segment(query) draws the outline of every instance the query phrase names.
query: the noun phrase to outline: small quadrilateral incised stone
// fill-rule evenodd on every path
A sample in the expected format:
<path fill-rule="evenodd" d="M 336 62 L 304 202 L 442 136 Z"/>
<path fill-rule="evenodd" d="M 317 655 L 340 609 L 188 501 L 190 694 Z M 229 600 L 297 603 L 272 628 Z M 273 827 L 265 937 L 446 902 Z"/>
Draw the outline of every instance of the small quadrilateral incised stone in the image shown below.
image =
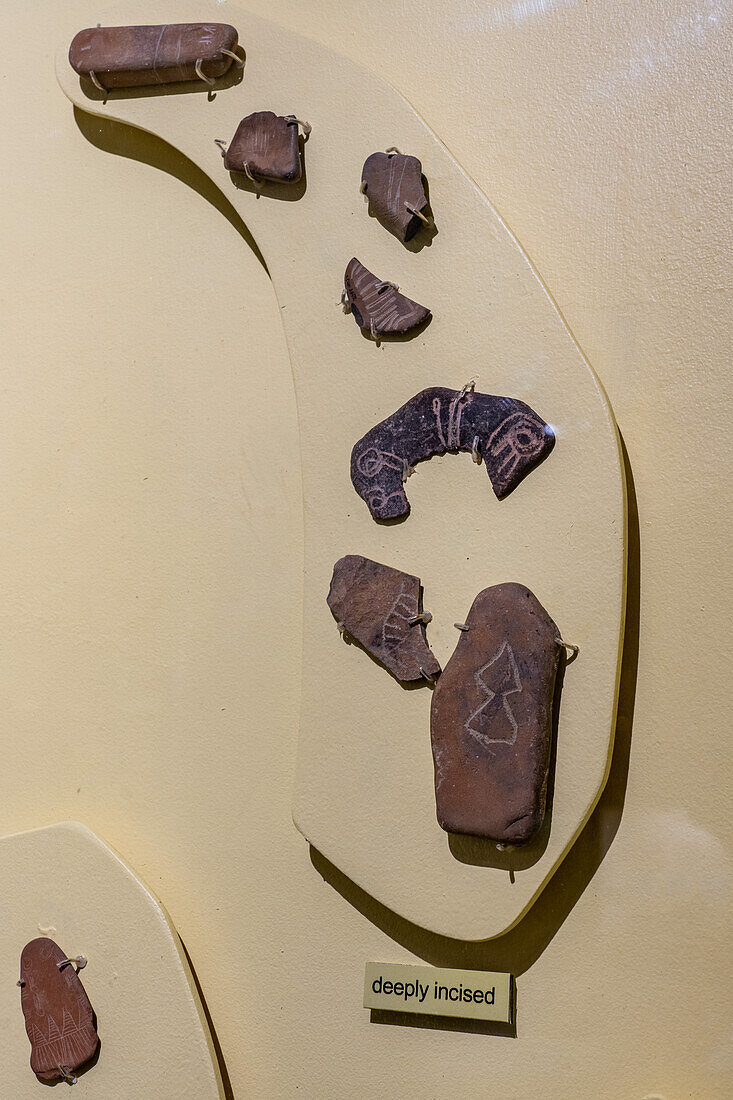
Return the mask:
<path fill-rule="evenodd" d="M 346 555 L 335 564 L 327 601 L 337 623 L 400 681 L 433 680 L 440 672 L 440 666 L 427 644 L 421 600 L 421 587 L 419 578 L 359 555 Z"/>

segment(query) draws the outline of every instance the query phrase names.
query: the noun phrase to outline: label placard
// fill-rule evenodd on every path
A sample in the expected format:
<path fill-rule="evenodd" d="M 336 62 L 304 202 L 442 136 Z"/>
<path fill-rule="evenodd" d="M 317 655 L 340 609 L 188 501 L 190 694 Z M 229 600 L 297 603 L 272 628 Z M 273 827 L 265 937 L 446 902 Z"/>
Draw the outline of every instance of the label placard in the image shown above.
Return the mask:
<path fill-rule="evenodd" d="M 507 973 L 452 969 L 390 963 L 367 962 L 365 968 L 364 999 L 363 1003 L 365 1008 L 487 1020 L 511 1023 L 513 1011 L 513 977 Z"/>

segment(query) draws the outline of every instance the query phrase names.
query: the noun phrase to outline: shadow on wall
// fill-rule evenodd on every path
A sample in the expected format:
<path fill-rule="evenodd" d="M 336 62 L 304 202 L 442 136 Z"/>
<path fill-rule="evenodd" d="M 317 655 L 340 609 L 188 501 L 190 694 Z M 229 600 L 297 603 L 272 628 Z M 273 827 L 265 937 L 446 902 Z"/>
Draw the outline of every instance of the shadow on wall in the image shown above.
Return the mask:
<path fill-rule="evenodd" d="M 93 145 L 103 151 L 141 162 L 167 173 L 190 187 L 225 217 L 252 251 L 269 277 L 267 265 L 251 233 L 233 205 L 205 172 L 184 155 L 159 137 L 133 126 L 87 113 L 76 107 L 74 111 L 75 121 L 82 135 Z M 228 175 L 222 168 L 223 180 L 228 179 Z"/>
<path fill-rule="evenodd" d="M 527 971 L 545 950 L 585 890 L 609 849 L 620 825 L 626 793 L 638 664 L 640 600 L 640 548 L 639 521 L 633 476 L 625 443 L 620 439 L 627 486 L 627 576 L 626 609 L 615 738 L 607 783 L 594 810 L 578 838 L 536 901 L 522 919 L 505 934 L 487 941 L 463 941 L 432 933 L 402 918 L 367 894 L 315 849 L 310 849 L 312 864 L 325 880 L 368 919 L 395 941 L 431 965 L 467 969 L 506 971 L 518 976 Z M 418 1017 L 410 1020 L 395 1019 L 389 1021 L 433 1028 L 440 1025 Z M 384 1013 L 374 1022 L 388 1022 L 386 1018 L 402 1014 Z"/>
<path fill-rule="evenodd" d="M 197 992 L 206 1023 L 209 1029 L 214 1053 L 217 1061 L 222 1082 L 224 1100 L 235 1100 L 235 1097 L 221 1047 L 208 1006 L 205 999 L 203 991 L 188 951 L 180 936 L 177 937 L 182 948 L 189 971 Z"/>

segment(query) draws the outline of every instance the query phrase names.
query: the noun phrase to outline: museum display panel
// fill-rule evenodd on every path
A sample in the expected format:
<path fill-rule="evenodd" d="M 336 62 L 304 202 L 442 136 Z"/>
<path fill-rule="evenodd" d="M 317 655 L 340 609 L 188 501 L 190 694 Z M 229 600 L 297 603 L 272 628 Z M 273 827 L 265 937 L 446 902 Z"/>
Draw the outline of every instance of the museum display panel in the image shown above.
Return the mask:
<path fill-rule="evenodd" d="M 542 1089 L 568 1092 L 548 996 L 598 1007 L 602 967 L 582 923 L 634 898 L 637 922 L 649 921 L 643 898 L 660 905 L 660 886 L 632 895 L 633 872 L 617 890 L 599 890 L 631 820 L 624 807 L 638 679 L 642 537 L 649 539 L 637 494 L 639 437 L 630 461 L 605 390 L 538 273 L 526 216 L 522 245 L 490 202 L 461 117 L 432 97 L 442 81 L 440 64 L 417 112 L 395 90 L 380 60 L 358 64 L 348 35 L 321 44 L 313 30 L 234 4 L 121 4 L 95 18 L 71 0 L 49 26 L 58 82 L 75 109 L 59 109 L 60 134 L 76 133 L 75 157 L 57 154 L 61 189 L 50 205 L 69 212 L 49 228 L 42 203 L 35 214 L 48 233 L 66 232 L 70 274 L 56 284 L 71 324 L 60 328 L 61 302 L 27 342 L 7 336 L 18 358 L 34 353 L 18 390 L 39 413 L 23 450 L 43 463 L 48 426 L 43 403 L 68 381 L 70 425 L 100 425 L 126 407 L 117 431 L 99 433 L 102 476 L 120 487 L 96 500 L 87 475 L 58 494 L 41 464 L 35 480 L 48 499 L 40 541 L 27 508 L 13 509 L 9 532 L 28 562 L 12 580 L 18 590 L 50 554 L 36 614 L 21 616 L 18 673 L 9 694 L 14 726 L 28 729 L 33 796 L 6 808 L 6 843 L 46 836 L 25 872 L 45 889 L 44 856 L 58 849 L 59 880 L 45 918 L 32 892 L 7 957 L 21 962 L 10 1027 L 27 1028 L 17 1096 L 48 1075 L 111 1096 L 120 1094 L 119 1060 L 138 1057 L 172 1095 L 200 1085 L 183 1085 L 173 1046 L 135 1042 L 122 998 L 99 996 L 112 944 L 90 951 L 75 930 L 98 911 L 70 875 L 65 836 L 93 837 L 81 825 L 17 833 L 71 816 L 93 826 L 159 893 L 185 984 L 153 966 L 149 978 L 190 1017 L 204 1080 L 220 1095 L 289 1094 L 291 1061 L 272 1056 L 284 1018 L 299 1019 L 312 1045 L 324 1042 L 324 990 L 350 1033 L 347 1095 L 385 1094 L 389 1060 L 410 1046 L 421 1052 L 418 1091 L 438 1080 L 419 1029 L 443 1032 L 435 1052 L 467 1097 L 478 1090 L 476 1051 L 495 1050 L 504 1094 L 531 1092 L 540 1040 L 555 1063 Z M 656 1070 L 654 1037 L 634 1060 L 619 1021 L 606 1024 L 608 1071 L 581 1042 L 577 1092 L 613 1096 L 619 1082 L 655 1096 L 688 1079 L 712 1095 L 722 1080 L 715 1061 L 665 1059 L 666 1078 Z M 22 713 L 17 705 L 27 663 L 55 637 L 41 617 L 78 590 L 90 624 L 69 634 L 48 667 L 49 705 Z M 459 28 L 467 50 L 501 61 L 507 14 L 497 5 L 473 33 L 459 11 L 444 38 L 447 63 Z M 344 1087 L 307 1057 L 298 1059 L 308 1095 L 343 1095 Z M 78 342 L 80 308 L 102 292 L 94 267 L 113 263 L 104 306 Z M 647 973 L 646 1000 L 654 1009 L 659 1048 L 670 1049 L 658 994 L 667 979 Z M 127 269 L 123 218 L 154 243 Z M 32 247 L 21 254 L 9 292 L 42 275 Z M 75 555 L 63 552 L 76 497 L 87 499 Z M 668 818 L 642 833 L 648 855 L 676 835 Z M 48 1031 L 28 996 L 30 986 L 59 1002 Z M 90 645 L 83 673 L 54 678 L 59 659 L 74 662 L 80 645 Z M 699 996 L 716 924 L 709 922 L 697 953 Z M 146 208 L 161 187 L 159 167 L 175 189 L 151 221 Z M 578 1001 L 581 942 L 597 979 Z M 74 733 L 52 696 L 79 694 Z M 567 939 L 575 961 L 561 982 L 549 980 Z M 646 788 L 646 809 L 665 805 L 670 783 Z M 148 454 L 132 482 L 121 472 L 143 442 Z M 378 1084 L 364 1078 L 376 1044 L 384 1049 Z M 122 202 L 115 178 L 122 164 L 137 182 Z M 271 982 L 288 965 L 289 1008 Z M 605 953 L 621 979 L 630 972 L 619 949 Z M 144 584 L 137 561 L 146 542 L 154 550 Z M 51 468 L 66 461 L 73 435 L 60 439 Z M 105 676 L 111 654 L 120 654 L 119 687 Z M 691 860 L 677 852 L 677 897 Z M 75 568 L 75 588 L 53 586 L 55 576 Z M 72 260 L 83 241 L 84 294 Z M 615 407 L 629 401 L 607 368 Z M 309 911 L 322 917 L 296 932 L 292 920 Z M 293 779 L 293 818 L 307 845 L 286 825 Z M 407 54 L 400 78 L 410 87 L 414 62 Z M 76 56 L 100 39 L 93 65 Z M 495 194 L 505 204 L 507 178 L 498 173 Z M 113 229 L 95 230 L 108 205 Z M 552 271 L 540 236 L 533 249 Z M 124 340 L 107 339 L 123 317 Z M 130 584 L 119 584 L 131 550 Z M 121 939 L 132 928 L 121 909 Z"/>

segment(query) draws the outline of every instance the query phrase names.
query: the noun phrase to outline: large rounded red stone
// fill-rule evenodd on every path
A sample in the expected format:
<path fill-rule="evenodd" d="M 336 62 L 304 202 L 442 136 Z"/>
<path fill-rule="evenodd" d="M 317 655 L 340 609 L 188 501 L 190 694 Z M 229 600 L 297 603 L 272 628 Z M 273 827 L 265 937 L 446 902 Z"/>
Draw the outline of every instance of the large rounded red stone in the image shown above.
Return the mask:
<path fill-rule="evenodd" d="M 456 647 L 433 693 L 431 712 L 431 736 L 435 775 L 436 806 L 439 825 L 448 832 L 475 835 L 509 845 L 529 841 L 541 827 L 544 817 L 553 728 L 553 706 L 556 678 L 562 651 L 556 625 L 531 591 L 519 583 L 505 583 L 483 590 L 474 601 Z"/>

